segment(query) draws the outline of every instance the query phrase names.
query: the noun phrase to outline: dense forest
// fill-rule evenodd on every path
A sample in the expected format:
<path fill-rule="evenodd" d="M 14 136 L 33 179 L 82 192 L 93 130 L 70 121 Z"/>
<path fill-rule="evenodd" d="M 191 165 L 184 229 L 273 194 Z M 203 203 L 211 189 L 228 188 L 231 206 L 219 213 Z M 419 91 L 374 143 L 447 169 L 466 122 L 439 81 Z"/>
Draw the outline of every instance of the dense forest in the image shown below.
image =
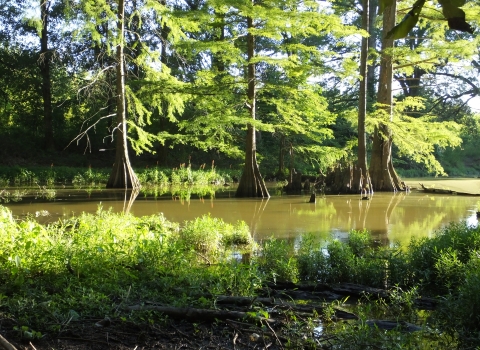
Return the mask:
<path fill-rule="evenodd" d="M 30 164 L 114 167 L 107 187 L 139 186 L 133 167 L 157 166 L 176 167 L 185 163 L 197 168 L 213 162 L 218 167 L 243 169 L 237 196 L 269 196 L 263 179 L 286 178 L 293 172 L 339 178 L 348 173 L 351 179 L 338 185 L 341 191 L 369 189 L 392 191 L 404 189 L 399 176 L 477 176 L 480 172 L 479 139 L 480 115 L 473 102 L 480 100 L 480 44 L 477 36 L 480 5 L 477 1 L 382 1 L 202 0 L 169 1 L 163 0 L 59 0 L 21 1 L 1 0 L 0 5 L 0 153 L 2 165 Z"/>

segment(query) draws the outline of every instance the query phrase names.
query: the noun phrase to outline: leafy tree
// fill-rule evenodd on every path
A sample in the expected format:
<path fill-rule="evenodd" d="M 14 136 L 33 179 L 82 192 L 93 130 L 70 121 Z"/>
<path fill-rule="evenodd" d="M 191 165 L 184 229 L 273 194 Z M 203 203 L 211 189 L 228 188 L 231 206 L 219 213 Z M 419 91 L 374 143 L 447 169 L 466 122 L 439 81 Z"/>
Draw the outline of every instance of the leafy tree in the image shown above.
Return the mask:
<path fill-rule="evenodd" d="M 44 115 L 44 126 L 45 148 L 48 150 L 53 150 L 54 148 L 53 121 L 52 123 L 52 97 L 50 64 L 52 55 L 52 53 L 48 46 L 50 29 L 49 27 L 51 6 L 51 1 L 45 0 L 40 0 L 40 19 L 41 23 L 40 46 L 39 66 L 42 78 L 42 91 Z"/>
<path fill-rule="evenodd" d="M 404 142 L 410 135 L 405 133 L 400 135 L 393 135 L 392 130 L 393 125 L 392 92 L 391 88 L 392 80 L 393 54 L 402 57 L 402 47 L 394 49 L 393 41 L 407 35 L 418 21 L 425 1 L 419 0 L 413 4 L 413 7 L 401 23 L 394 27 L 396 10 L 396 1 L 383 1 L 380 6 L 384 11 L 383 30 L 386 34 L 383 40 L 382 51 L 382 60 L 380 74 L 378 96 L 378 102 L 382 104 L 383 122 L 375 122 L 375 127 L 370 168 L 374 190 L 394 191 L 398 189 L 403 189 L 403 185 L 393 166 L 392 157 L 392 144 L 394 136 L 403 153 L 414 155 L 421 148 L 422 157 L 417 157 L 416 160 L 423 160 L 429 169 L 440 173 L 444 172 L 438 162 L 432 159 L 433 145 L 426 147 L 414 147 L 410 149 L 406 149 L 408 143 Z M 435 51 L 430 51 L 433 57 L 416 63 L 398 64 L 396 68 L 405 68 L 413 77 L 408 80 L 403 78 L 400 83 L 409 96 L 419 96 L 419 80 L 425 73 L 424 68 L 426 63 L 437 60 Z M 425 136 L 426 130 L 433 130 L 433 123 L 427 127 L 422 125 L 425 134 L 417 133 L 421 140 L 428 140 L 442 144 L 458 145 L 459 141 L 458 137 L 455 133 L 451 133 L 456 127 L 449 125 L 442 126 L 437 123 L 436 135 Z M 411 134 L 419 131 L 417 123 L 423 124 L 419 120 L 400 116 L 400 122 L 409 122 L 408 132 Z M 414 52 L 423 41 L 423 37 L 419 37 L 418 41 L 410 40 L 410 48 L 403 51 L 404 57 L 408 57 L 409 53 Z M 442 2 L 445 17 L 449 20 L 450 16 L 445 14 L 445 9 L 451 7 L 449 3 Z M 452 29 L 460 29 L 451 25 L 452 21 L 447 21 Z M 439 136 L 442 132 L 445 139 L 442 142 Z M 421 33 L 426 34 L 425 29 L 419 29 Z M 418 101 L 413 106 L 418 109 Z M 467 31 L 472 32 L 469 26 Z"/>
<path fill-rule="evenodd" d="M 369 170 L 374 191 L 394 191 L 403 187 L 400 180 L 393 167 L 392 158 L 392 133 L 387 123 L 380 123 L 374 127 L 373 140 L 370 168 Z M 392 105 L 393 101 L 392 88 L 392 78 L 393 70 L 391 49 L 393 48 L 393 40 L 385 36 L 382 41 L 382 53 L 380 67 L 380 74 L 378 86 L 377 102 L 383 106 L 388 121 L 392 122 L 393 114 Z M 383 14 L 383 32 L 387 33 L 392 29 L 395 24 L 396 14 L 396 0 L 385 6 Z"/>
<path fill-rule="evenodd" d="M 257 149 L 256 144 L 255 126 L 250 123 L 247 126 L 247 132 L 245 154 L 245 165 L 236 193 L 236 197 L 269 197 L 268 191 L 259 170 L 256 153 Z M 256 104 L 257 100 L 256 95 L 257 94 L 256 87 L 257 82 L 256 75 L 255 48 L 255 37 L 254 32 L 255 28 L 253 14 L 249 14 L 246 19 L 247 23 L 247 86 L 247 100 L 246 107 L 248 108 L 250 116 L 252 120 L 256 120 Z M 255 0 L 253 0 L 251 5 L 255 6 Z"/>
<path fill-rule="evenodd" d="M 128 153 L 127 132 L 127 112 L 126 103 L 125 80 L 124 55 L 125 27 L 125 5 L 124 0 L 118 0 L 117 17 L 116 68 L 116 128 L 116 153 L 114 166 L 107 184 L 107 188 L 136 188 L 140 187 L 139 181 L 131 166 Z"/>
<path fill-rule="evenodd" d="M 0 36 L 4 47 L 17 48 L 25 52 L 29 51 L 36 54 L 35 66 L 39 69 L 34 74 L 39 77 L 39 101 L 42 101 L 43 131 L 43 147 L 50 151 L 54 149 L 54 107 L 56 102 L 52 96 L 52 72 L 54 68 L 54 56 L 58 58 L 62 56 L 61 50 L 56 49 L 66 44 L 67 38 L 63 36 L 62 28 L 65 24 L 65 9 L 63 1 L 44 0 L 38 1 L 23 0 L 16 2 L 2 1 L 0 8 L 0 15 L 4 26 Z M 38 43 L 32 42 L 34 37 L 38 37 Z M 13 38 L 10 33 L 17 33 Z"/>
<path fill-rule="evenodd" d="M 361 80 L 360 83 L 359 99 L 358 114 L 358 155 L 356 171 L 354 175 L 353 186 L 352 190 L 357 192 L 365 190 L 371 190 L 372 186 L 369 172 L 367 166 L 367 154 L 366 131 L 366 125 L 368 85 L 367 64 L 369 39 L 363 36 L 361 46 L 360 71 Z M 362 29 L 369 33 L 370 31 L 370 0 L 362 0 Z"/>
<path fill-rule="evenodd" d="M 324 40 L 316 38 L 340 38 L 356 32 L 354 28 L 342 25 L 339 17 L 332 15 L 331 11 L 318 10 L 318 5 L 312 2 L 278 1 L 269 2 L 257 1 L 251 4 L 235 1 L 224 7 L 222 3 L 205 3 L 207 8 L 213 15 L 213 35 L 201 44 L 197 42 L 192 44 L 190 51 L 209 53 L 212 64 L 196 75 L 195 89 L 200 98 L 195 100 L 198 117 L 181 124 L 187 133 L 192 132 L 197 136 L 197 145 L 207 148 L 226 149 L 229 154 L 238 154 L 237 148 L 229 146 L 239 138 L 239 127 L 247 127 L 247 154 L 258 137 L 270 133 L 300 140 L 292 144 L 302 157 L 320 162 L 325 154 L 341 154 L 321 146 L 324 140 L 332 136 L 332 132 L 326 128 L 334 122 L 334 116 L 327 111 L 327 105 L 315 80 L 327 71 L 333 74 L 349 74 L 351 70 L 350 60 L 346 59 L 346 64 L 335 69 L 327 68 L 326 61 L 338 59 L 335 53 L 328 50 Z M 245 166 L 247 173 L 256 174 L 252 153 L 257 153 L 257 149 L 247 156 Z M 255 182 L 258 175 L 249 175 L 249 182 Z M 249 186 L 249 188 L 262 188 L 261 182 Z M 253 53 L 248 53 L 253 41 L 255 45 Z M 208 86 L 208 100 L 204 98 Z M 256 195 L 265 195 L 255 189 Z M 252 71 L 256 72 L 255 76 L 249 75 Z M 252 105 L 252 95 L 256 99 Z M 255 120 L 251 115 L 255 111 Z"/>
<path fill-rule="evenodd" d="M 183 109 L 183 101 L 178 92 L 179 82 L 171 76 L 170 71 L 160 53 L 167 51 L 162 48 L 166 44 L 164 36 L 167 31 L 172 41 L 184 35 L 170 8 L 166 4 L 148 1 L 116 2 L 109 1 L 97 2 L 94 7 L 90 1 L 85 1 L 81 4 L 82 22 L 78 36 L 79 40 L 91 38 L 99 57 L 112 57 L 104 61 L 97 61 L 94 80 L 92 86 L 104 81 L 106 86 L 110 86 L 109 72 L 115 67 L 115 88 L 116 120 L 111 126 L 111 132 L 115 131 L 116 148 L 116 159 L 108 187 L 137 187 L 138 183 L 129 163 L 128 150 L 129 144 L 137 154 L 153 150 L 153 143 L 158 141 L 163 142 L 169 135 L 162 133 L 153 134 L 147 130 L 152 122 L 151 117 L 163 114 L 174 121 L 176 112 Z M 106 93 L 107 111 L 112 101 L 112 95 Z M 111 46 L 116 48 L 115 59 L 113 60 Z M 110 113 L 100 118 L 112 117 Z M 97 119 L 88 129 L 97 124 Z M 116 23 L 116 27 L 111 27 L 111 23 Z"/>

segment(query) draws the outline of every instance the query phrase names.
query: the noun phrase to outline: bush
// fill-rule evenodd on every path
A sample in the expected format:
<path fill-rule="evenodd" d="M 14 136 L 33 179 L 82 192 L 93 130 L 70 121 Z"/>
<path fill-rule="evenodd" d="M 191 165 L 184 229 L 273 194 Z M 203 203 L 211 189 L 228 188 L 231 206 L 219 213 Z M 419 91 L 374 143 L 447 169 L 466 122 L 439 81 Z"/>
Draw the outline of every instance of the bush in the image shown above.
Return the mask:
<path fill-rule="evenodd" d="M 355 257 L 351 249 L 348 245 L 337 240 L 335 240 L 329 244 L 327 248 L 328 256 L 328 261 L 330 268 L 330 275 L 329 282 L 335 282 L 335 283 L 352 281 L 354 271 L 355 263 Z"/>
<path fill-rule="evenodd" d="M 209 216 L 203 216 L 191 221 L 186 221 L 184 225 L 178 233 L 179 237 L 178 244 L 185 250 L 193 250 L 205 255 L 209 259 L 215 261 L 220 253 L 224 251 L 228 247 L 235 245 L 239 245 L 248 246 L 253 244 L 253 240 L 250 236 L 250 231 L 245 223 L 239 222 L 236 226 L 226 223 L 222 220 L 217 218 L 212 218 Z"/>
<path fill-rule="evenodd" d="M 329 279 L 331 273 L 326 251 L 316 239 L 313 234 L 309 234 L 302 237 L 297 255 L 299 278 L 303 280 L 321 283 L 326 283 Z"/>
<path fill-rule="evenodd" d="M 293 248 L 284 240 L 279 240 L 272 238 L 263 241 L 260 246 L 260 251 L 257 260 L 260 271 L 266 280 L 276 283 L 277 281 L 284 282 L 291 282 L 296 283 L 299 279 L 299 272 L 296 257 L 295 259 Z"/>

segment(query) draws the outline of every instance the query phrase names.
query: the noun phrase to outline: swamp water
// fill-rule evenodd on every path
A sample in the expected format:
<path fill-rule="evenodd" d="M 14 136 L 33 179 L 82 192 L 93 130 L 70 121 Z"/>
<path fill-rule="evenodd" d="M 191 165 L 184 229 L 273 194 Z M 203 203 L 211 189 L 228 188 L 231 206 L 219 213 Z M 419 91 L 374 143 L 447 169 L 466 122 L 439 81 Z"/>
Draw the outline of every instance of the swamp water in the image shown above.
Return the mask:
<path fill-rule="evenodd" d="M 81 214 L 82 212 L 93 213 L 101 206 L 105 210 L 111 209 L 115 212 L 129 211 L 136 216 L 153 215 L 161 213 L 169 220 L 180 223 L 204 215 L 221 218 L 230 224 L 243 219 L 250 227 L 254 239 L 259 240 L 273 236 L 277 238 L 295 241 L 303 234 L 312 233 L 324 240 L 329 240 L 333 237 L 342 239 L 347 237 L 351 229 L 367 229 L 380 244 L 386 245 L 398 242 L 405 246 L 413 237 L 419 238 L 433 235 L 435 231 L 451 222 L 465 221 L 470 225 L 477 225 L 477 206 L 480 202 L 480 196 L 468 196 L 437 194 L 429 194 L 415 190 L 410 193 L 375 193 L 370 200 L 361 200 L 360 195 L 337 195 L 317 196 L 316 204 L 308 203 L 309 195 L 279 196 L 273 194 L 270 199 L 235 199 L 235 187 L 220 188 L 214 198 L 193 196 L 187 200 L 169 195 L 156 197 L 142 192 L 128 205 L 129 195 L 123 191 L 100 189 L 96 190 L 68 189 L 57 189 L 54 201 L 38 200 L 28 196 L 17 202 L 1 203 L 11 209 L 15 217 L 23 218 L 29 215 L 36 217 L 39 222 L 48 222 Z M 472 180 L 475 186 L 480 188 L 480 181 Z M 430 185 L 427 181 L 423 181 L 426 185 Z"/>

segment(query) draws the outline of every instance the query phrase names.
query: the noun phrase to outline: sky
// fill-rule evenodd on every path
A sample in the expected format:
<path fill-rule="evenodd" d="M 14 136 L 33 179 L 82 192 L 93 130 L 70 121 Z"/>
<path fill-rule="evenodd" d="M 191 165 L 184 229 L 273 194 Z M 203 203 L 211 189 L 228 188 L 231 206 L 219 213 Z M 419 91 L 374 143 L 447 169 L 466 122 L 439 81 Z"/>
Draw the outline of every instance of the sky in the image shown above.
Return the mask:
<path fill-rule="evenodd" d="M 474 113 L 476 113 L 480 114 L 480 97 L 478 96 L 469 101 L 469 105 L 472 109 Z"/>

